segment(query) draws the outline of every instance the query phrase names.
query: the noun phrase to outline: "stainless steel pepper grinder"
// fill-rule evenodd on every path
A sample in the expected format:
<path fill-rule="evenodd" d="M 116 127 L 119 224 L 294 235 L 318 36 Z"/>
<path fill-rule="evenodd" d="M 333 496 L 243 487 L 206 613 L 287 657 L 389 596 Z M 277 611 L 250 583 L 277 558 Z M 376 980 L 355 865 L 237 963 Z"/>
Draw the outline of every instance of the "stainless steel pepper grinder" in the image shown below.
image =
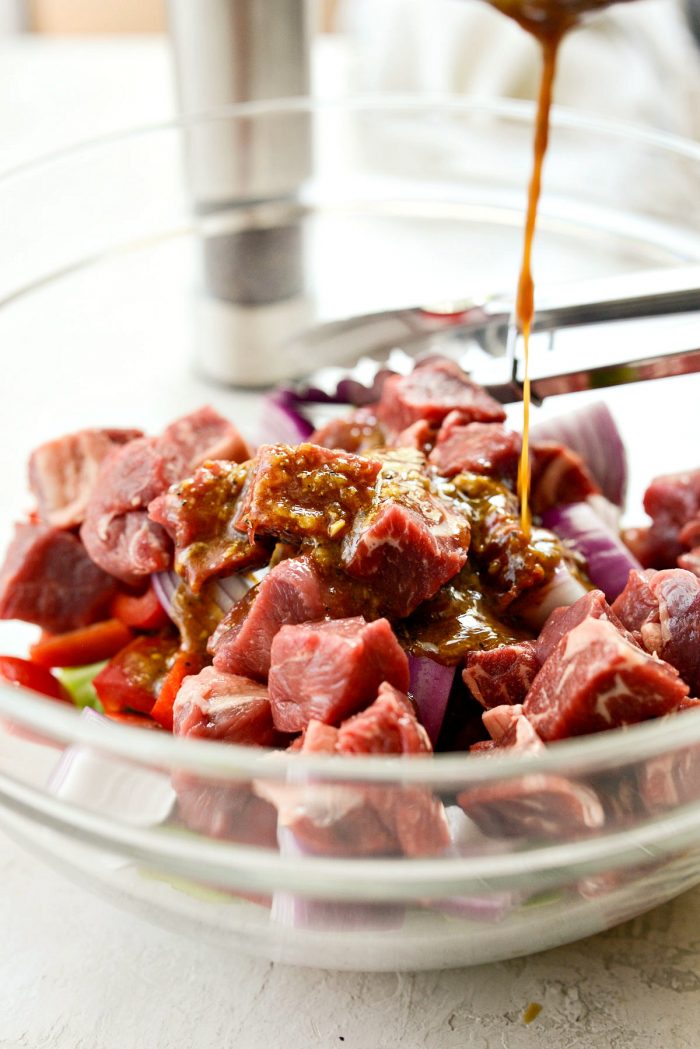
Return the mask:
<path fill-rule="evenodd" d="M 286 375 L 282 336 L 310 320 L 304 284 L 304 209 L 299 195 L 311 171 L 311 120 L 307 111 L 209 117 L 205 114 L 239 103 L 307 96 L 310 88 L 310 0 L 169 0 L 169 17 L 181 111 L 184 121 L 184 144 L 188 181 L 201 235 L 201 287 L 196 291 L 194 309 L 196 367 L 210 378 L 229 384 L 260 387 Z"/>

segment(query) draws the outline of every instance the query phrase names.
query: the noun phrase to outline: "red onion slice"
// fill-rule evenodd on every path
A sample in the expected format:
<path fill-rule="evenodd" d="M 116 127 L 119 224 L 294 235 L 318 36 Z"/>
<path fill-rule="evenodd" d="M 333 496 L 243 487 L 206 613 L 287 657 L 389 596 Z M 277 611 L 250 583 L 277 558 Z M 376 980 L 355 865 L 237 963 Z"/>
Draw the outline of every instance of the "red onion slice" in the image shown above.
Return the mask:
<path fill-rule="evenodd" d="M 265 397 L 262 406 L 260 432 L 260 443 L 272 443 L 297 444 L 306 440 L 314 430 L 314 425 L 304 414 L 300 407 L 300 401 L 291 390 L 280 388 Z"/>
<path fill-rule="evenodd" d="M 603 591 L 608 602 L 612 602 L 623 590 L 627 582 L 630 570 L 642 567 L 617 535 L 609 529 L 591 506 L 587 503 L 575 503 L 552 508 L 543 515 L 544 523 L 586 560 L 588 574 L 592 582 Z"/>
<path fill-rule="evenodd" d="M 606 404 L 601 401 L 545 422 L 539 423 L 531 429 L 531 439 L 563 443 L 577 453 L 586 463 L 605 496 L 617 505 L 623 506 L 628 476 L 626 452 L 616 423 Z"/>
<path fill-rule="evenodd" d="M 47 790 L 62 800 L 135 827 L 151 827 L 164 823 L 171 815 L 176 798 L 169 776 L 149 768 L 142 767 L 84 745 L 74 744 L 66 748 L 48 779 Z M 110 729 L 109 720 L 94 710 L 85 707 L 80 717 Z"/>
<path fill-rule="evenodd" d="M 224 616 L 236 602 L 258 581 L 251 572 L 244 575 L 237 574 L 212 581 L 208 592 L 210 597 L 221 611 Z M 170 618 L 174 621 L 173 606 L 174 596 L 179 586 L 185 585 L 177 574 L 173 571 L 152 574 L 151 578 L 154 590 L 162 606 Z"/>
<path fill-rule="evenodd" d="M 154 591 L 161 605 L 168 616 L 173 620 L 173 600 L 175 593 L 179 586 L 181 581 L 175 572 L 170 571 L 151 574 L 151 580 Z"/>
<path fill-rule="evenodd" d="M 409 656 L 410 681 L 409 690 L 416 704 L 419 719 L 428 734 L 434 748 L 437 744 L 455 674 L 456 667 L 445 666 L 427 657 Z"/>
<path fill-rule="evenodd" d="M 539 631 L 554 608 L 569 606 L 589 591 L 574 575 L 565 561 L 557 566 L 551 580 L 538 590 L 527 594 L 518 612 L 521 619 L 531 628 Z"/>

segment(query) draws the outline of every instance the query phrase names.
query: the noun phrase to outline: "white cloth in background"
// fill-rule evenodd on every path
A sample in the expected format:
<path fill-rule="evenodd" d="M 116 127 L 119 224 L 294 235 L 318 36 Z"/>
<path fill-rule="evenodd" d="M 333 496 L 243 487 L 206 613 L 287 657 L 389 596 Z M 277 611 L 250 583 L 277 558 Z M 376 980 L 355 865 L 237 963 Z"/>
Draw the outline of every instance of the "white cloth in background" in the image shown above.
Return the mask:
<path fill-rule="evenodd" d="M 415 91 L 467 93 L 479 97 L 535 98 L 541 62 L 536 42 L 516 24 L 480 0 L 345 0 L 344 20 L 357 45 L 356 89 L 372 91 Z M 676 0 L 643 0 L 614 6 L 595 16 L 571 34 L 562 47 L 555 91 L 555 102 L 592 113 L 649 125 L 659 129 L 700 139 L 700 47 L 695 43 Z"/>

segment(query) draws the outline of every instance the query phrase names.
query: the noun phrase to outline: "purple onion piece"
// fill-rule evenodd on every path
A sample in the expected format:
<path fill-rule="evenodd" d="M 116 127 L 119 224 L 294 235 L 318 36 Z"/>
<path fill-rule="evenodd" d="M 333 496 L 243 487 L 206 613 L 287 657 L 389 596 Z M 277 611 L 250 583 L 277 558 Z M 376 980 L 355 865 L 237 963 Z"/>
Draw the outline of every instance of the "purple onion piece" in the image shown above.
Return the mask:
<path fill-rule="evenodd" d="M 211 583 L 209 594 L 211 598 L 225 615 L 230 609 L 235 604 L 244 596 L 254 583 L 248 576 L 232 575 L 232 576 L 216 580 Z"/>
<path fill-rule="evenodd" d="M 294 445 L 307 440 L 314 429 L 314 425 L 303 413 L 300 407 L 301 402 L 292 391 L 281 388 L 265 397 L 262 407 L 260 443 L 281 443 Z"/>
<path fill-rule="evenodd" d="M 309 898 L 282 891 L 273 894 L 270 920 L 288 928 L 316 931 L 339 931 L 358 932 L 395 930 L 403 924 L 405 910 L 403 906 L 391 904 L 348 902 Z M 308 857 L 315 854 L 301 845 L 293 831 L 281 825 L 278 829 L 278 841 L 281 855 L 290 858 Z"/>
<path fill-rule="evenodd" d="M 168 616 L 173 620 L 173 600 L 175 593 L 179 586 L 181 581 L 177 574 L 172 571 L 151 574 L 151 580 L 154 591 L 161 605 Z"/>
<path fill-rule="evenodd" d="M 175 793 L 171 785 L 170 776 L 150 768 L 139 766 L 118 757 L 104 753 L 90 746 L 71 744 L 63 752 L 47 781 L 47 791 L 62 800 L 132 826 L 149 827 L 161 824 L 169 818 L 175 803 Z M 81 719 L 103 725 L 108 732 L 111 728 L 109 719 L 90 708 L 84 708 L 80 715 Z"/>
<path fill-rule="evenodd" d="M 419 720 L 426 730 L 433 746 L 436 746 L 444 718 L 450 693 L 454 679 L 456 668 L 443 665 L 427 657 L 409 656 L 410 683 L 409 690 L 416 704 Z"/>
<path fill-rule="evenodd" d="M 225 615 L 236 602 L 241 599 L 255 582 L 249 575 L 235 575 L 215 580 L 210 584 L 209 596 Z M 170 618 L 175 620 L 173 605 L 174 596 L 179 586 L 184 585 L 178 575 L 173 571 L 152 574 L 151 578 L 154 590 L 162 606 Z"/>
<path fill-rule="evenodd" d="M 574 576 L 565 561 L 557 566 L 551 579 L 538 590 L 528 594 L 523 600 L 523 604 L 518 613 L 524 622 L 533 629 L 539 631 L 553 610 L 559 607 L 568 607 L 588 592 L 586 587 Z"/>
<path fill-rule="evenodd" d="M 612 602 L 623 590 L 627 582 L 630 570 L 641 568 L 640 564 L 618 536 L 608 528 L 593 508 L 587 503 L 575 503 L 552 508 L 543 515 L 544 523 L 586 560 L 588 574 L 593 584 L 603 591 L 608 601 Z"/>
<path fill-rule="evenodd" d="M 537 425 L 532 428 L 530 437 L 534 441 L 555 441 L 563 444 L 575 451 L 586 463 L 605 496 L 616 505 L 623 506 L 628 478 L 626 451 L 615 421 L 606 404 L 601 401 Z"/>

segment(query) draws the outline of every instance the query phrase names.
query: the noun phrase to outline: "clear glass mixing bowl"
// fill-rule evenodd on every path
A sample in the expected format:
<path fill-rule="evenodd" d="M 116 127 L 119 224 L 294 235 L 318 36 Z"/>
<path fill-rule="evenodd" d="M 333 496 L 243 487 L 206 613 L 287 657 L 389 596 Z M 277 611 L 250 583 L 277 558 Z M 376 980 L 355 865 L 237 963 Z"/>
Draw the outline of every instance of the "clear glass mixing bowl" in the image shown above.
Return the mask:
<path fill-rule="evenodd" d="M 293 964 L 369 970 L 435 968 L 483 962 L 536 951 L 596 932 L 652 907 L 700 881 L 700 719 L 694 711 L 634 728 L 552 745 L 543 756 L 442 755 L 432 759 L 308 758 L 193 740 L 111 724 L 3 685 L 0 689 L 0 819 L 7 832 L 96 891 L 174 929 Z M 259 104 L 101 141 L 5 174 L 0 189 L 4 250 L 0 259 L 0 343 L 2 350 L 0 541 L 7 542 L 12 519 L 28 508 L 24 466 L 31 447 L 53 435 L 88 425 L 135 425 L 154 431 L 178 414 L 209 401 L 256 437 L 260 394 L 212 382 L 212 376 L 258 386 L 317 363 L 303 333 L 323 321 L 373 310 L 501 292 L 515 286 L 533 115 L 526 105 L 386 100 L 313 107 L 303 101 Z M 700 261 L 700 147 L 668 137 L 556 113 L 535 259 L 538 285 Z M 696 464 L 698 376 L 606 392 L 629 448 L 632 469 L 631 508 L 653 473 Z M 444 801 L 457 834 L 454 848 L 416 858 L 372 855 L 363 827 L 374 811 L 391 811 L 418 822 Z M 283 839 L 278 849 L 265 803 L 251 800 L 255 789 L 325 816 L 351 812 L 356 830 L 343 842 L 308 854 Z M 476 790 L 494 815 L 490 834 L 477 833 L 458 815 L 456 796 Z M 20 652 L 35 630 L 20 624 L 2 623 L 0 650 Z M 571 401 L 561 397 L 541 412 L 565 411 Z"/>

